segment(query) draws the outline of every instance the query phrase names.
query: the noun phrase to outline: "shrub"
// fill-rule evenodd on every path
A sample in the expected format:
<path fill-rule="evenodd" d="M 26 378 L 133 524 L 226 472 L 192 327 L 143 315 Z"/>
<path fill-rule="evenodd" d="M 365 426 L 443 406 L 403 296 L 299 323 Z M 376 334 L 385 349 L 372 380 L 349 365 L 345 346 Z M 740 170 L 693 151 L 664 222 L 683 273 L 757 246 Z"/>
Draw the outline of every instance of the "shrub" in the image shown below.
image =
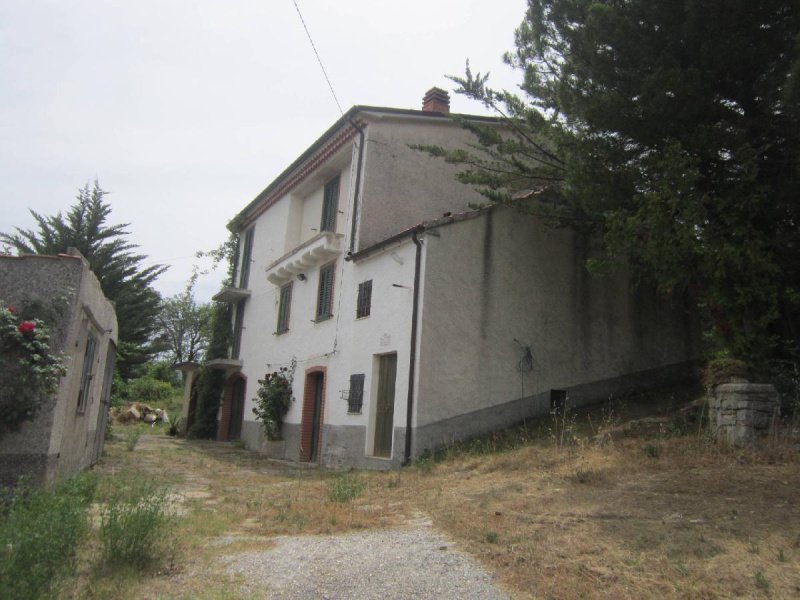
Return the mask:
<path fill-rule="evenodd" d="M 74 572 L 76 550 L 89 529 L 88 507 L 94 496 L 97 479 L 90 474 L 80 474 L 55 490 L 37 489 L 21 484 L 5 507 L 5 513 L 0 521 L 0 597 L 9 600 L 47 597 L 61 578 Z"/>
<path fill-rule="evenodd" d="M 343 475 L 337 477 L 329 482 L 328 487 L 328 496 L 331 502 L 345 503 L 354 500 L 365 489 L 366 484 L 355 476 L 349 475 Z"/>
<path fill-rule="evenodd" d="M 745 379 L 750 375 L 750 371 L 746 363 L 740 360 L 722 356 L 709 360 L 702 372 L 702 384 L 708 389 L 712 389 L 717 385 L 729 382 L 733 379 L 741 378 Z"/>
<path fill-rule="evenodd" d="M 32 317 L 23 318 L 18 310 L 0 302 L 0 378 L 0 435 L 6 430 L 15 430 L 25 421 L 34 418 L 44 399 L 56 392 L 60 379 L 66 372 L 63 355 L 50 349 L 50 331 L 41 319 Z"/>
<path fill-rule="evenodd" d="M 127 396 L 130 401 L 140 402 L 146 404 L 161 404 L 169 400 L 172 396 L 174 392 L 174 388 L 168 383 L 150 376 L 146 376 L 130 380 L 127 384 Z"/>
<path fill-rule="evenodd" d="M 268 440 L 280 440 L 283 420 L 290 407 L 292 400 L 292 377 L 293 371 L 284 367 L 279 371 L 266 374 L 263 380 L 259 380 L 260 387 L 254 400 L 255 406 L 253 410 L 257 420 L 261 421 Z"/>
<path fill-rule="evenodd" d="M 105 506 L 101 511 L 100 537 L 102 546 L 104 564 L 111 566 L 128 566 L 141 571 L 155 562 L 160 558 L 173 516 L 169 506 L 168 490 L 164 487 L 146 479 L 131 479 L 122 481 L 110 493 Z"/>

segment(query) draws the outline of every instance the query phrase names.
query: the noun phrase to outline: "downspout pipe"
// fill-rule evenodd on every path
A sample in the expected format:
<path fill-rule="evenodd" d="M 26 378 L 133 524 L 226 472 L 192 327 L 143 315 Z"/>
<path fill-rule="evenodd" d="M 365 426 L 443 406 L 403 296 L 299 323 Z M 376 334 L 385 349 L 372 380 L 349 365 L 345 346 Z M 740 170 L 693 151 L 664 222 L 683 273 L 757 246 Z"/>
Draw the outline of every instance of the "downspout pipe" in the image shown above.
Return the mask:
<path fill-rule="evenodd" d="M 420 232 L 424 230 L 420 225 L 412 231 L 412 240 L 416 248 L 411 327 L 410 352 L 409 357 L 409 372 L 406 421 L 405 448 L 403 466 L 408 465 L 411 459 L 412 443 L 412 428 L 414 397 L 414 387 L 416 368 L 416 352 L 419 306 L 421 267 L 422 241 L 417 237 Z"/>
<path fill-rule="evenodd" d="M 349 122 L 357 131 L 359 135 L 359 152 L 356 175 L 351 228 L 351 233 L 349 249 L 351 255 L 355 249 L 355 243 L 359 206 L 359 200 L 361 177 L 363 163 L 365 140 L 364 128 L 359 125 L 350 117 Z"/>

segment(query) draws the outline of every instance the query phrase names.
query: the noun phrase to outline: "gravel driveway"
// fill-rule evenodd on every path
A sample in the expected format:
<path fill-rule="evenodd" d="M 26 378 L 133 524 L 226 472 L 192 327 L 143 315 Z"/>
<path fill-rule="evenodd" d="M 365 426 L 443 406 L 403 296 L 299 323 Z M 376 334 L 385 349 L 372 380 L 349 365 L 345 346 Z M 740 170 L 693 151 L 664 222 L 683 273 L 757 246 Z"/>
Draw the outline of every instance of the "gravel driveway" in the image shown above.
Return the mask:
<path fill-rule="evenodd" d="M 272 538 L 276 545 L 269 550 L 231 555 L 225 558 L 229 573 L 244 575 L 244 593 L 266 593 L 270 599 L 356 599 L 360 600 L 423 599 L 458 600 L 469 599 L 506 600 L 510 597 L 493 584 L 492 577 L 467 555 L 455 549 L 450 540 L 434 530 L 427 519 L 417 519 L 400 528 L 325 536 L 285 536 Z"/>

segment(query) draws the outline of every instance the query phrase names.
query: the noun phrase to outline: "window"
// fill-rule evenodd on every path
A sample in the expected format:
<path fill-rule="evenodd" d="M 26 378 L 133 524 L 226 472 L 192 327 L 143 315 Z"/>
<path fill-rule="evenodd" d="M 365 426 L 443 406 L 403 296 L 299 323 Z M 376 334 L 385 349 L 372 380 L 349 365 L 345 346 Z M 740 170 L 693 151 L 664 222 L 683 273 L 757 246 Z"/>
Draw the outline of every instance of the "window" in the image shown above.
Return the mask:
<path fill-rule="evenodd" d="M 92 370 L 97 342 L 97 338 L 93 333 L 89 332 L 87 339 L 87 343 L 84 358 L 80 389 L 78 399 L 77 411 L 81 413 L 85 412 L 88 403 L 89 393 L 93 376 Z"/>
<path fill-rule="evenodd" d="M 231 347 L 231 359 L 238 359 L 240 353 L 245 307 L 245 300 L 241 300 L 237 303 L 234 323 L 232 344 Z"/>
<path fill-rule="evenodd" d="M 241 271 L 239 281 L 239 288 L 247 288 L 249 276 L 252 255 L 252 251 L 254 232 L 254 228 L 251 227 L 245 234 L 243 250 Z"/>
<path fill-rule="evenodd" d="M 320 232 L 330 231 L 334 232 L 336 228 L 336 219 L 338 208 L 339 182 L 338 176 L 326 184 L 324 190 L 324 196 L 321 221 Z"/>
<path fill-rule="evenodd" d="M 365 374 L 353 374 L 350 378 L 350 388 L 348 398 L 348 413 L 360 414 L 362 411 Z"/>
<path fill-rule="evenodd" d="M 288 331 L 289 325 L 290 309 L 293 283 L 289 282 L 280 288 L 280 294 L 278 318 L 277 328 L 276 333 L 280 334 Z"/>
<path fill-rule="evenodd" d="M 316 318 L 317 321 L 326 320 L 332 316 L 332 304 L 334 272 L 335 262 L 325 266 L 320 269 Z"/>
<path fill-rule="evenodd" d="M 359 284 L 358 290 L 356 318 L 362 318 L 370 316 L 371 302 L 372 279 Z"/>

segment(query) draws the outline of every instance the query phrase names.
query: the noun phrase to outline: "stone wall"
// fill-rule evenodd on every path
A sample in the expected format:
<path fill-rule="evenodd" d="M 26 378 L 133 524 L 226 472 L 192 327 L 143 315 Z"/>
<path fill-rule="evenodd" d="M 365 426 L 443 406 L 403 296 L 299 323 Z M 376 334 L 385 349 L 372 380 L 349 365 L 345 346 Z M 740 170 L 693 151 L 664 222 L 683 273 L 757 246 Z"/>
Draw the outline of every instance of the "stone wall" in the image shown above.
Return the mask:
<path fill-rule="evenodd" d="M 709 400 L 709 415 L 710 427 L 717 440 L 726 442 L 736 446 L 745 446 L 768 434 L 778 413 L 779 407 L 779 395 L 771 384 L 737 383 L 729 383 L 716 386 Z"/>

